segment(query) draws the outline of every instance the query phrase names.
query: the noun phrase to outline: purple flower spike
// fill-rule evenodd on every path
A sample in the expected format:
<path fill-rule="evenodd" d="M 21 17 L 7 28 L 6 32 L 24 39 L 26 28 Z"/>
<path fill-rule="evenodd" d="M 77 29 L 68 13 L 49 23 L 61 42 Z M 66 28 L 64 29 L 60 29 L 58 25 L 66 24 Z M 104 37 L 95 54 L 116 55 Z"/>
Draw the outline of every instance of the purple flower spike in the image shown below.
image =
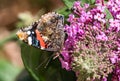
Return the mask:
<path fill-rule="evenodd" d="M 111 80 L 112 81 L 120 81 L 120 1 L 118 0 L 110 0 L 106 3 L 104 3 L 104 0 L 96 0 L 96 3 L 94 7 L 90 7 L 92 6 L 88 4 L 84 4 L 84 6 L 81 6 L 81 2 L 77 1 L 74 3 L 73 8 L 73 12 L 70 14 L 68 19 L 67 20 L 69 24 L 67 24 L 66 23 L 64 31 L 65 30 L 67 34 L 67 38 L 64 43 L 64 45 L 61 51 L 61 55 L 62 57 L 60 59 L 62 67 L 63 68 L 64 68 L 67 70 L 72 70 L 76 73 L 77 79 L 78 77 L 77 81 L 84 81 L 82 80 L 89 81 L 107 81 L 109 77 L 109 75 L 112 75 Z M 108 14 L 107 15 L 105 9 L 107 9 L 110 11 L 112 18 L 110 19 L 107 18 Z"/>
<path fill-rule="evenodd" d="M 66 61 L 61 58 L 59 58 L 61 62 L 62 66 L 62 68 L 65 68 L 67 70 L 71 70 L 71 68 L 69 62 Z"/>

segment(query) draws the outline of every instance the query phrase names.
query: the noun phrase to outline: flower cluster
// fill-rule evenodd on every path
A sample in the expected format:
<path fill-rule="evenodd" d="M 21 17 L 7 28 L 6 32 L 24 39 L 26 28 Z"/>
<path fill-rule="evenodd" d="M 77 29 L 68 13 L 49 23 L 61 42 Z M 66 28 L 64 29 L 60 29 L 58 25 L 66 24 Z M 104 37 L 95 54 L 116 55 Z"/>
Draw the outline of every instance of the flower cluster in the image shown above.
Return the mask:
<path fill-rule="evenodd" d="M 71 70 L 75 71 L 78 78 L 78 81 L 107 81 L 107 78 L 108 80 L 110 73 L 112 76 L 112 81 L 120 81 L 120 1 L 118 0 L 110 0 L 105 4 L 104 5 L 104 0 L 98 1 L 100 0 L 96 0 L 96 2 L 95 6 L 91 8 L 92 7 L 88 4 L 84 4 L 84 6 L 80 6 L 81 2 L 77 1 L 74 3 L 73 7 L 73 11 L 69 16 L 68 20 L 67 20 L 69 24 L 65 25 L 65 30 L 68 36 L 64 44 L 64 47 L 61 53 L 61 54 L 63 57 L 64 58 L 60 58 L 61 63 L 63 68 L 64 68 L 67 70 Z M 107 9 L 111 14 L 112 18 L 107 18 L 108 14 L 106 12 Z"/>

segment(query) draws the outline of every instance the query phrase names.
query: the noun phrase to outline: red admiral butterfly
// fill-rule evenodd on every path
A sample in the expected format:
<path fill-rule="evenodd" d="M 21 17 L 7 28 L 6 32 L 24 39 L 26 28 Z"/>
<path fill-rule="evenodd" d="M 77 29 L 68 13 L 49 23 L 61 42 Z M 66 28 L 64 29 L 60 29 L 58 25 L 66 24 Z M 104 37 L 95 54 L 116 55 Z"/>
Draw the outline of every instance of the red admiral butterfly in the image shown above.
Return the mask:
<path fill-rule="evenodd" d="M 43 50 L 52 51 L 60 51 L 63 45 L 64 41 L 65 34 L 64 32 L 64 28 L 63 23 L 64 25 L 64 19 L 63 15 L 59 14 L 55 12 L 52 12 L 48 13 L 44 15 L 43 14 L 39 20 L 35 22 L 31 25 L 27 27 L 21 28 L 17 33 L 18 38 L 26 43 L 31 46 L 33 46 L 37 48 L 39 48 Z"/>

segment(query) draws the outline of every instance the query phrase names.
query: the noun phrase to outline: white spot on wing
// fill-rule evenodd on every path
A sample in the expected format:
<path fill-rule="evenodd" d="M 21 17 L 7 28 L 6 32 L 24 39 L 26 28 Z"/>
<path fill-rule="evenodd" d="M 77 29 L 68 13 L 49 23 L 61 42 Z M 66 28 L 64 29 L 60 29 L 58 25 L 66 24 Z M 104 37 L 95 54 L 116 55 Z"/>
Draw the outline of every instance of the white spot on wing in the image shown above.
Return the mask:
<path fill-rule="evenodd" d="M 32 33 L 33 34 L 34 34 L 33 30 Z"/>
<path fill-rule="evenodd" d="M 32 38 L 30 37 L 28 37 L 28 44 L 31 45 L 32 45 Z"/>
<path fill-rule="evenodd" d="M 30 35 L 31 33 L 31 31 L 27 31 L 27 34 Z"/>

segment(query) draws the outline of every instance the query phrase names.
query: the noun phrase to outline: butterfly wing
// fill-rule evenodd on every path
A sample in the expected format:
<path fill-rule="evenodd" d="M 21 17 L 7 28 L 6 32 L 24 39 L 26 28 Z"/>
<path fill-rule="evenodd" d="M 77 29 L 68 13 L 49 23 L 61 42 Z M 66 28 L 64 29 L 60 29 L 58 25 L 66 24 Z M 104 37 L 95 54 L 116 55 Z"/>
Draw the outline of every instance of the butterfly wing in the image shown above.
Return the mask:
<path fill-rule="evenodd" d="M 40 20 L 33 23 L 33 24 L 27 27 L 23 28 L 22 28 L 17 32 L 17 36 L 20 37 L 18 38 L 25 42 L 29 45 L 33 46 L 37 48 L 39 48 L 43 50 L 52 51 L 60 51 L 62 46 L 63 46 L 65 34 L 64 31 L 63 23 L 64 25 L 64 19 L 63 15 L 53 12 L 49 12 L 51 13 L 46 14 L 40 17 L 42 18 L 38 19 Z"/>

